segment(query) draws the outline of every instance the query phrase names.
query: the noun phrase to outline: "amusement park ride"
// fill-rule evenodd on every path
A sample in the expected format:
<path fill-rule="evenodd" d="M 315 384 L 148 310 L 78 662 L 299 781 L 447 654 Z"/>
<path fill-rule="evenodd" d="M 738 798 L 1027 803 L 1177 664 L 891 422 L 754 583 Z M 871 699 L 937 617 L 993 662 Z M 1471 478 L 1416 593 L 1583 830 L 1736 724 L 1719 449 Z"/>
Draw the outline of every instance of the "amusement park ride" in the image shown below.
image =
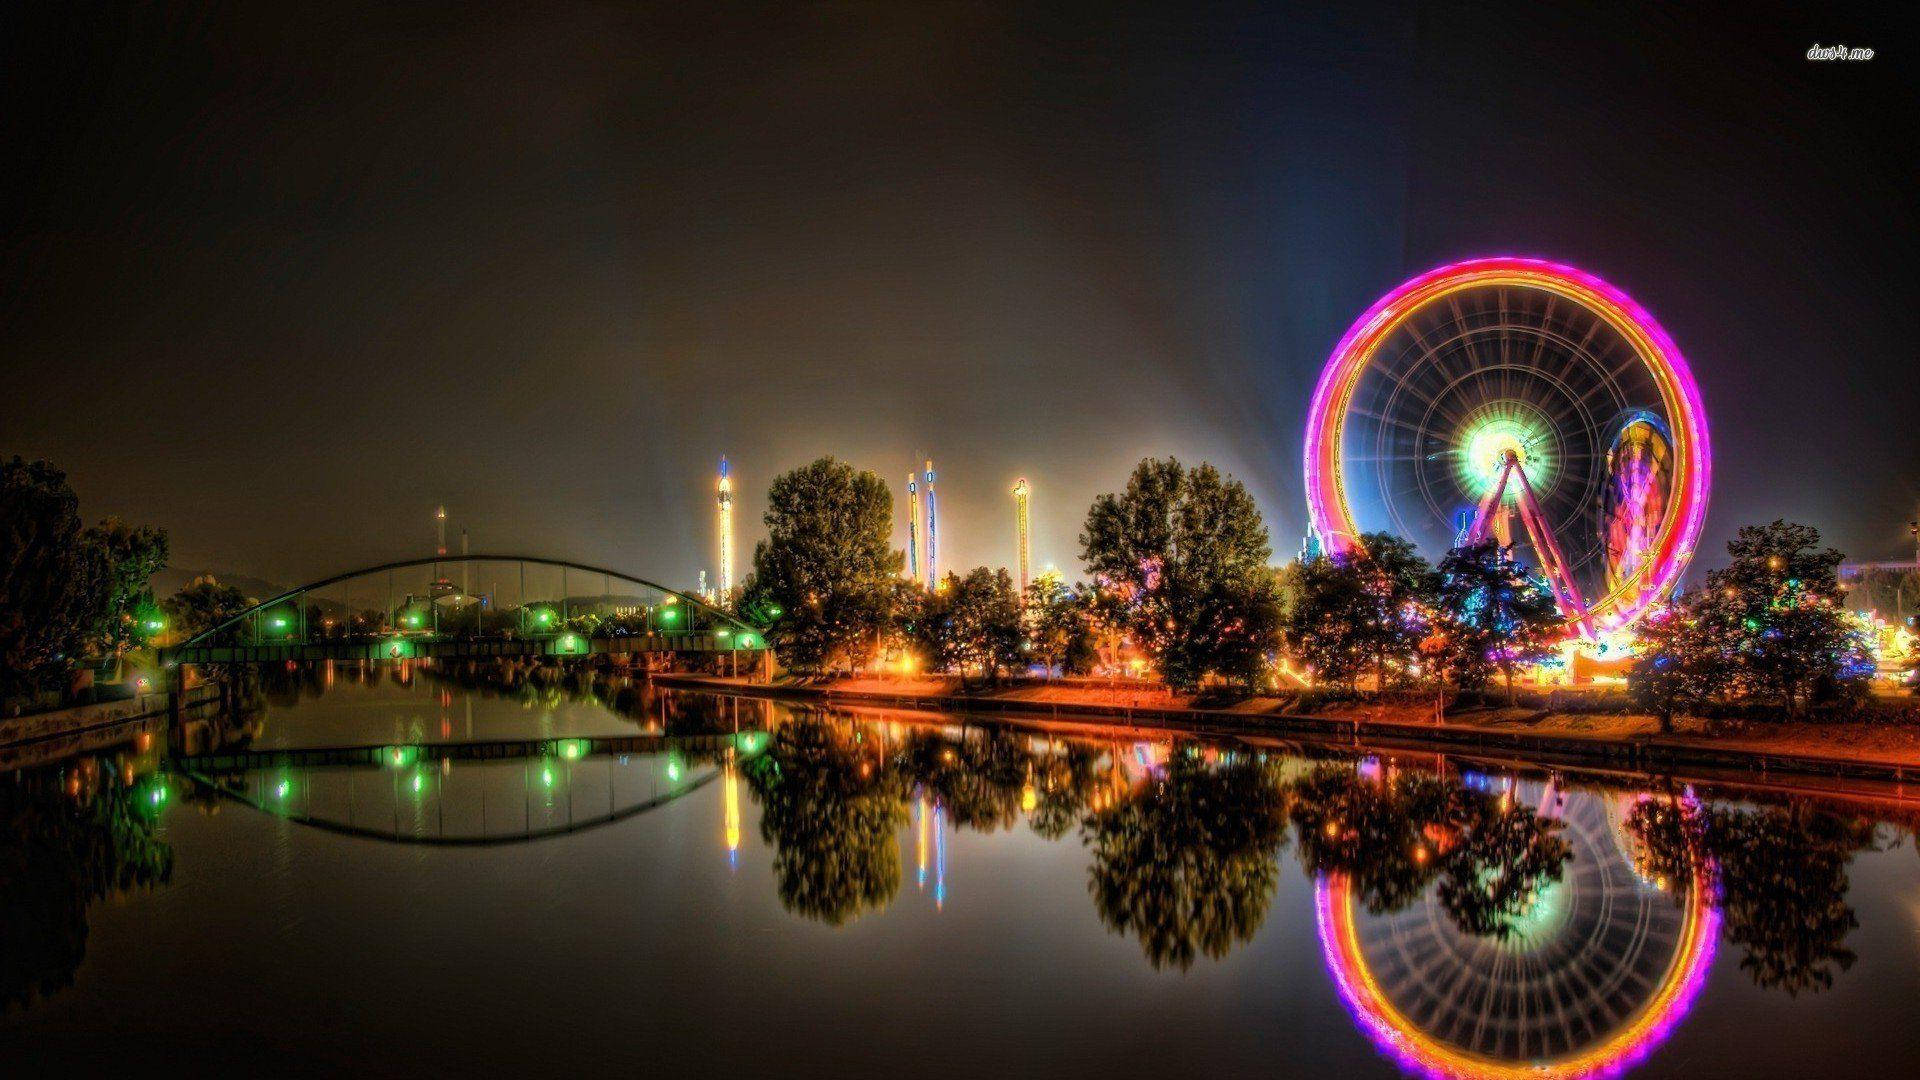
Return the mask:
<path fill-rule="evenodd" d="M 1490 540 L 1514 548 L 1523 539 L 1560 609 L 1569 654 L 1611 652 L 1642 614 L 1674 589 L 1694 552 L 1703 524 L 1711 474 L 1707 421 L 1697 385 L 1680 351 L 1655 319 L 1618 288 L 1571 266 L 1535 259 L 1497 256 L 1446 265 L 1413 278 L 1384 296 L 1356 321 L 1337 345 L 1317 384 L 1309 415 L 1304 461 L 1312 530 L 1332 555 L 1360 551 L 1366 532 L 1385 531 L 1407 537 L 1429 552 Z"/>

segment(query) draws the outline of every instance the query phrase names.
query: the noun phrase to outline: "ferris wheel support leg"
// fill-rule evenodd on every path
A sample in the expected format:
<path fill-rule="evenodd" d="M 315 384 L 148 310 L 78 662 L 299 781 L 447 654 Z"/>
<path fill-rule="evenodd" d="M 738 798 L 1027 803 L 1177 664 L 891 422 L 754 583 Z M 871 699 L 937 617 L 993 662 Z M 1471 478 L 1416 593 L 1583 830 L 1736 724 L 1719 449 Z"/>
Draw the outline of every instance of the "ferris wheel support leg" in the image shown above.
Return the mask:
<path fill-rule="evenodd" d="M 1595 635 L 1586 614 L 1588 610 L 1585 600 L 1567 567 L 1565 558 L 1545 520 L 1524 470 L 1516 464 L 1509 467 L 1519 476 L 1519 502 L 1522 521 L 1541 560 L 1543 569 L 1565 614 L 1578 619 L 1577 626 L 1582 637 L 1592 639 Z"/>
<path fill-rule="evenodd" d="M 1468 542 L 1476 544 L 1486 540 L 1494 511 L 1500 504 L 1510 477 L 1518 465 L 1510 459 L 1503 465 L 1495 486 L 1480 503 L 1467 533 Z"/>

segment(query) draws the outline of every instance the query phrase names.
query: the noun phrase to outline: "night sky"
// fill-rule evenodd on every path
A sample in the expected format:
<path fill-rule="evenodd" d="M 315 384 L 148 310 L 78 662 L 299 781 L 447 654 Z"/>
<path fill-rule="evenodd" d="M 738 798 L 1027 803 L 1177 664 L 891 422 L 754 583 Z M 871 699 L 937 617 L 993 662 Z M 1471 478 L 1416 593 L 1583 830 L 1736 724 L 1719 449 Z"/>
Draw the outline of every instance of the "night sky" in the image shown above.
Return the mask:
<path fill-rule="evenodd" d="M 897 491 L 919 457 L 937 459 L 947 565 L 1012 562 L 1012 480 L 1034 484 L 1036 562 L 1077 568 L 1076 533 L 1089 501 L 1148 453 L 1211 460 L 1248 483 L 1284 555 L 1304 528 L 1299 442 L 1311 384 L 1340 333 L 1382 292 L 1429 266 L 1477 254 L 1540 254 L 1592 270 L 1628 291 L 1666 324 L 1701 380 L 1717 446 L 1706 564 L 1738 524 L 1784 516 L 1813 523 L 1856 558 L 1899 557 L 1920 496 L 1913 27 L 1809 3 L 1799 13 L 1714 16 L 1609 3 L 1420 12 L 1391 6 L 1113 10 L 918 4 L 752 9 L 705 20 L 701 4 L 421 8 L 335 3 L 230 5 L 208 14 L 57 4 L 10 4 L 0 21 L 6 157 L 0 336 L 0 450 L 64 465 L 90 519 L 112 513 L 169 529 L 177 565 L 291 581 L 431 550 L 431 509 L 443 502 L 479 549 L 569 557 L 686 585 L 712 561 L 712 469 L 728 453 L 741 488 L 743 574 L 772 474 L 829 452 L 881 473 Z M 1867 63 L 1808 63 L 1814 42 L 1876 48 Z"/>

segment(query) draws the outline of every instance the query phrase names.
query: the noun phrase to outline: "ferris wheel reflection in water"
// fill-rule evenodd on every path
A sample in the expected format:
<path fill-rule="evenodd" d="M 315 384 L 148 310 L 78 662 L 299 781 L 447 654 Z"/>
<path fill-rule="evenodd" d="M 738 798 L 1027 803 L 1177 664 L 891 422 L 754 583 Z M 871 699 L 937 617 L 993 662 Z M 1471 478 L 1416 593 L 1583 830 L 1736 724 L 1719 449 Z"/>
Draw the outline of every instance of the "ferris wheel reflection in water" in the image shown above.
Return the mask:
<path fill-rule="evenodd" d="M 1431 894 L 1403 910 L 1371 917 L 1358 909 L 1353 878 L 1341 872 L 1319 876 L 1315 885 L 1316 923 L 1327 968 L 1354 1021 L 1385 1052 L 1410 1071 L 1433 1077 L 1577 1077 L 1615 1075 L 1642 1059 L 1670 1033 L 1700 993 L 1713 958 L 1720 923 L 1706 872 L 1693 875 L 1678 898 L 1667 895 L 1668 882 L 1649 879 L 1638 872 L 1623 821 L 1629 800 L 1584 797 L 1570 800 L 1551 784 L 1509 785 L 1502 797 L 1537 804 L 1543 817 L 1558 821 L 1570 849 L 1564 877 L 1536 884 L 1500 934 L 1467 934 Z"/>

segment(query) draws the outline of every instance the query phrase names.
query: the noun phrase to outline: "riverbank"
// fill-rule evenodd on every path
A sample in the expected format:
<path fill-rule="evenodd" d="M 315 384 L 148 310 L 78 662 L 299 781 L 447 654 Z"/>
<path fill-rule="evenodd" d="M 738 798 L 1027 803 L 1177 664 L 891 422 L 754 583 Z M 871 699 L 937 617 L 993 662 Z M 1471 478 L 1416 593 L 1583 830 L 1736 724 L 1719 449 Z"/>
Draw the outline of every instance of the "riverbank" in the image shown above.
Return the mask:
<path fill-rule="evenodd" d="M 101 702 L 0 719 L 0 747 L 9 747 L 19 744 L 82 736 L 94 730 L 162 716 L 168 709 L 168 694 L 156 691 L 118 700 Z M 219 689 L 216 685 L 202 684 L 187 691 L 182 705 L 189 708 L 218 700 Z"/>
<path fill-rule="evenodd" d="M 1299 698 L 1257 697 L 1213 707 L 1150 685 L 1026 682 L 995 689 L 964 690 L 957 680 L 938 678 L 861 678 L 763 683 L 704 675 L 663 674 L 652 676 L 659 685 L 842 706 L 900 708 L 1074 720 L 1110 726 L 1173 729 L 1213 735 L 1263 736 L 1294 735 L 1329 740 L 1447 750 L 1471 749 L 1522 755 L 1535 759 L 1652 771 L 1698 769 L 1837 777 L 1904 784 L 1920 779 L 1920 728 L 1902 724 L 1863 722 L 1786 723 L 1681 719 L 1672 734 L 1660 734 L 1656 717 L 1639 714 L 1531 707 L 1455 709 L 1436 723 L 1432 704 L 1332 704 L 1304 712 Z"/>

